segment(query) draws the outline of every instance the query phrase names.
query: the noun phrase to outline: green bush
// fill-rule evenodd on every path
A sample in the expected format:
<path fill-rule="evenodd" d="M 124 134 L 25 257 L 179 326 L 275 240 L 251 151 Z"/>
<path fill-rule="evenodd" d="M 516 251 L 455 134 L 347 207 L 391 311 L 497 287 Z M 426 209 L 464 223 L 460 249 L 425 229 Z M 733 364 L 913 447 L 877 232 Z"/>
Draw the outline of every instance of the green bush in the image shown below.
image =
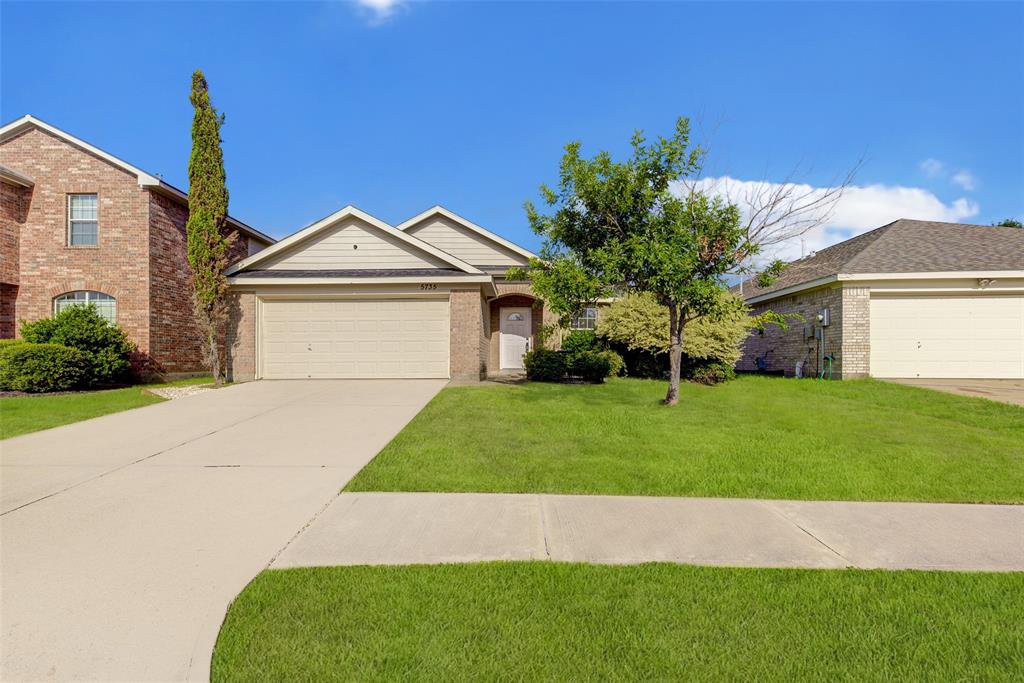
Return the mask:
<path fill-rule="evenodd" d="M 600 349 L 600 343 L 594 331 L 590 330 L 573 330 L 562 340 L 561 349 L 572 354 L 587 351 L 595 351 Z"/>
<path fill-rule="evenodd" d="M 571 375 L 592 383 L 601 383 L 612 374 L 612 361 L 609 357 L 608 352 L 596 351 L 584 351 L 571 356 L 569 371 Z"/>
<path fill-rule="evenodd" d="M 625 374 L 625 362 L 622 356 L 613 350 L 607 349 L 598 352 L 609 360 L 610 368 L 609 376 L 617 376 Z"/>
<path fill-rule="evenodd" d="M 113 384 L 125 381 L 129 376 L 131 354 L 135 351 L 135 346 L 120 327 L 109 322 L 98 314 L 93 306 L 68 306 L 53 318 L 23 323 L 21 329 L 22 336 L 27 342 L 57 344 L 77 349 L 85 355 L 88 361 L 86 384 L 91 385 Z"/>
<path fill-rule="evenodd" d="M 65 391 L 81 386 L 86 379 L 89 369 L 89 361 L 86 355 L 77 349 L 55 344 L 19 343 L 4 346 L 0 352 L 0 389 L 16 391 L 39 392 Z"/>
<path fill-rule="evenodd" d="M 523 360 L 528 380 L 555 382 L 563 380 L 567 371 L 567 355 L 560 352 L 544 349 L 536 349 L 525 354 Z"/>
<path fill-rule="evenodd" d="M 696 362 L 692 359 L 686 359 L 682 372 L 683 378 L 696 383 L 708 385 L 717 384 L 735 379 L 736 374 L 733 366 L 719 361 L 708 361 L 704 359 L 696 359 L 703 362 Z"/>
<path fill-rule="evenodd" d="M 667 308 L 658 303 L 652 295 L 643 293 L 631 293 L 617 300 L 604 310 L 596 330 L 598 338 L 624 357 L 627 375 L 642 378 L 666 378 L 668 371 L 669 325 Z M 721 312 L 717 317 L 699 317 L 687 323 L 684 332 L 682 367 L 682 378 L 704 383 L 710 378 L 723 378 L 716 381 L 724 381 L 734 376 L 732 368 L 741 356 L 742 344 L 750 332 L 752 324 L 747 307 L 734 295 L 723 289 Z"/>

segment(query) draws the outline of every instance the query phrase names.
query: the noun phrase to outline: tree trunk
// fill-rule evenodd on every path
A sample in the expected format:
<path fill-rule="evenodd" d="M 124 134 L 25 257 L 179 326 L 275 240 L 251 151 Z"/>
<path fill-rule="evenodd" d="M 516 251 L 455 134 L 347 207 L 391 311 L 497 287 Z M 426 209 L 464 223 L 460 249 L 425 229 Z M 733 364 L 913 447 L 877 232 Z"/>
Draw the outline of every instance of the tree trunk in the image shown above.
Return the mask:
<path fill-rule="evenodd" d="M 681 359 L 683 343 L 683 315 L 675 303 L 669 305 L 670 323 L 670 347 L 669 351 L 670 371 L 668 391 L 664 400 L 664 405 L 673 406 L 678 403 L 681 371 Z"/>
<path fill-rule="evenodd" d="M 212 323 L 208 331 L 208 339 L 211 367 L 215 387 L 219 387 L 222 383 L 221 379 L 220 356 L 217 340 L 216 323 Z"/>

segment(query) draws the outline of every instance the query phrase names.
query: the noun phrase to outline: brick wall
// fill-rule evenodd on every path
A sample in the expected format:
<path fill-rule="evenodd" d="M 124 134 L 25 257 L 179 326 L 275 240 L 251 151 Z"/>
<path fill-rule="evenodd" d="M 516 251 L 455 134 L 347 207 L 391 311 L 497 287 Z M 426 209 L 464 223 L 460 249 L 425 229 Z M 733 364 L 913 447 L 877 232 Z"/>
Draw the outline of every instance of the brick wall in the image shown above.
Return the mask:
<path fill-rule="evenodd" d="M 0 338 L 11 338 L 16 335 L 17 325 L 15 308 L 19 281 L 19 239 L 21 227 L 26 218 L 32 189 L 0 182 Z"/>
<path fill-rule="evenodd" d="M 768 310 L 783 314 L 798 313 L 804 317 L 804 321 L 791 321 L 788 330 L 783 331 L 773 326 L 768 327 L 763 334 L 755 332 L 745 341 L 743 357 L 737 365 L 737 369 L 752 371 L 756 369 L 755 359 L 762 356 L 766 357 L 767 369 L 772 372 L 782 371 L 788 376 L 794 375 L 797 362 L 804 361 L 804 372 L 806 376 L 820 372 L 818 340 L 805 336 L 805 326 L 814 324 L 818 312 L 823 308 L 830 308 L 831 324 L 824 330 L 824 353 L 837 356 L 832 373 L 837 374 L 841 368 L 842 299 L 840 288 L 834 287 L 805 292 L 753 306 L 751 311 L 756 315 Z"/>
<path fill-rule="evenodd" d="M 232 291 L 229 295 L 229 321 L 225 340 L 226 354 L 225 365 L 227 376 L 230 381 L 247 381 L 255 379 L 256 369 L 256 297 L 252 291 Z"/>
<path fill-rule="evenodd" d="M 870 288 L 863 286 L 847 286 L 842 287 L 841 350 L 841 374 L 844 379 L 868 377 L 870 369 Z"/>
<path fill-rule="evenodd" d="M 149 310 L 149 251 L 148 244 L 149 192 L 139 186 L 134 176 L 39 129 L 31 128 L 0 145 L 0 163 L 34 180 L 35 184 L 20 233 L 18 251 L 20 285 L 14 307 L 17 320 L 33 320 L 53 315 L 53 297 L 70 291 L 96 290 L 117 298 L 117 320 L 145 355 L 150 351 Z M 98 197 L 99 242 L 97 247 L 71 247 L 67 245 L 67 195 L 71 193 L 96 193 Z"/>
<path fill-rule="evenodd" d="M 450 296 L 450 375 L 453 380 L 476 381 L 486 377 L 488 356 L 487 341 L 486 303 L 479 289 L 452 289 Z"/>
<path fill-rule="evenodd" d="M 19 237 L 22 224 L 25 222 L 31 197 L 32 188 L 22 187 L 0 182 L 0 283 L 15 285 L 19 283 Z"/>
<path fill-rule="evenodd" d="M 169 374 L 197 372 L 206 369 L 202 362 L 201 345 L 202 335 L 195 323 L 192 313 L 192 296 L 191 271 L 187 258 L 186 224 L 188 216 L 187 206 L 153 191 L 150 202 L 150 285 L 151 356 L 159 371 Z M 231 247 L 229 262 L 233 262 L 247 256 L 248 239 L 240 234 Z"/>

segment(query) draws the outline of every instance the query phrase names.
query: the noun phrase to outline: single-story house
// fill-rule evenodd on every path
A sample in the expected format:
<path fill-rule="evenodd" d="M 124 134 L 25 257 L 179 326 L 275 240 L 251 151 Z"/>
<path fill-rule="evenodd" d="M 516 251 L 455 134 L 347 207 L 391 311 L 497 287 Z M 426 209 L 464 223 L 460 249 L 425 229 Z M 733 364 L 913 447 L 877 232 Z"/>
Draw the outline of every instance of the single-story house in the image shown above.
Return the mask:
<path fill-rule="evenodd" d="M 503 372 L 522 370 L 524 353 L 537 345 L 542 325 L 553 323 L 552 315 L 532 293 L 529 283 L 507 278 L 509 268 L 525 265 L 535 254 L 438 205 L 394 227 L 350 205 L 233 265 L 228 270 L 232 301 L 227 343 L 229 376 L 234 380 L 304 378 L 448 378 L 473 381 Z"/>
<path fill-rule="evenodd" d="M 1024 229 L 921 221 L 902 219 L 830 247 L 789 264 L 780 277 L 768 287 L 758 288 L 751 279 L 736 289 L 755 312 L 800 313 L 804 321 L 794 323 L 785 331 L 773 327 L 748 339 L 738 369 L 796 374 L 798 364 L 805 375 L 831 372 L 835 378 L 1024 378 Z"/>

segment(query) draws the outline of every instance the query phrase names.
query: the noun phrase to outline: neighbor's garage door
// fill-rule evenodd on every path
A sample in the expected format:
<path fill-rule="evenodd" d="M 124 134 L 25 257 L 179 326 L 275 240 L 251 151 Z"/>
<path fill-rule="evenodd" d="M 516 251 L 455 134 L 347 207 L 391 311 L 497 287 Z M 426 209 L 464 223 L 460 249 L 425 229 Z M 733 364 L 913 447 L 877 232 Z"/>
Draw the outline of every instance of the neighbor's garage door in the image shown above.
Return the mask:
<path fill-rule="evenodd" d="M 447 300 L 349 299 L 342 300 L 264 300 L 262 306 L 261 337 L 262 377 L 269 379 L 302 378 L 447 378 L 449 374 L 449 305 Z"/>
<path fill-rule="evenodd" d="M 875 377 L 910 378 L 1024 378 L 1024 297 L 986 296 L 944 297 L 872 297 L 870 305 L 871 373 Z"/>

